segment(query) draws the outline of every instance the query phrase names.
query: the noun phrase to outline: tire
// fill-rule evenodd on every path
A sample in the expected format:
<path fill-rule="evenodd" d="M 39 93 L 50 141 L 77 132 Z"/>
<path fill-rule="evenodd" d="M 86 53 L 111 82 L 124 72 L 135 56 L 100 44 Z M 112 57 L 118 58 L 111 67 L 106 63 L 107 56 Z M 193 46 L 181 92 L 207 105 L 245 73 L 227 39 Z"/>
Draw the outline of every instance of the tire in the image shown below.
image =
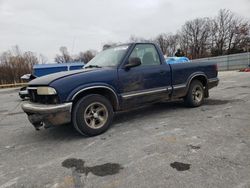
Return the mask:
<path fill-rule="evenodd" d="M 73 108 L 72 117 L 72 121 L 75 128 L 80 134 L 90 136 L 95 136 L 100 134 L 106 131 L 109 127 L 112 122 L 114 114 L 112 105 L 111 104 L 109 100 L 102 96 L 97 94 L 92 94 L 84 97 L 77 102 Z"/>
<path fill-rule="evenodd" d="M 197 80 L 193 80 L 190 85 L 188 92 L 185 98 L 184 97 L 184 102 L 186 106 L 191 107 L 198 107 L 203 104 L 204 100 L 204 88 L 201 82 Z"/>
<path fill-rule="evenodd" d="M 25 99 L 25 96 L 23 95 L 19 95 L 21 99 Z"/>

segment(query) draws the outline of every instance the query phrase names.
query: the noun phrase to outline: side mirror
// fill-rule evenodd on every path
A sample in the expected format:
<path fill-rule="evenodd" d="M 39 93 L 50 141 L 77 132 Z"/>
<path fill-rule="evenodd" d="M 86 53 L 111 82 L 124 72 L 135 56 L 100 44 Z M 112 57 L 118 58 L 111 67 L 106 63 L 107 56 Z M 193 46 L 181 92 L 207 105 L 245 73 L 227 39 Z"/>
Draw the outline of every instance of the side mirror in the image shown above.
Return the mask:
<path fill-rule="evenodd" d="M 25 80 L 29 80 L 31 76 L 31 74 L 26 74 L 20 77 L 22 78 L 20 79 Z"/>
<path fill-rule="evenodd" d="M 131 58 L 129 59 L 129 63 L 125 65 L 125 68 L 129 68 L 127 69 L 141 65 L 141 59 L 136 57 L 135 58 Z"/>

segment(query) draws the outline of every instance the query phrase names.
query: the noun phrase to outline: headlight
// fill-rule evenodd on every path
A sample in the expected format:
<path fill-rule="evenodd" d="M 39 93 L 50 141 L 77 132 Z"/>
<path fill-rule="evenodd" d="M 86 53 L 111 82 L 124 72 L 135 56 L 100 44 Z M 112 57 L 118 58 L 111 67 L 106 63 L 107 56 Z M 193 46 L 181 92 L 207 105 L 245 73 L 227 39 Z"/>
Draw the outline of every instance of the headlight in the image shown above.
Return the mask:
<path fill-rule="evenodd" d="M 56 90 L 54 88 L 50 87 L 37 87 L 37 94 L 40 95 L 55 95 L 56 94 Z"/>

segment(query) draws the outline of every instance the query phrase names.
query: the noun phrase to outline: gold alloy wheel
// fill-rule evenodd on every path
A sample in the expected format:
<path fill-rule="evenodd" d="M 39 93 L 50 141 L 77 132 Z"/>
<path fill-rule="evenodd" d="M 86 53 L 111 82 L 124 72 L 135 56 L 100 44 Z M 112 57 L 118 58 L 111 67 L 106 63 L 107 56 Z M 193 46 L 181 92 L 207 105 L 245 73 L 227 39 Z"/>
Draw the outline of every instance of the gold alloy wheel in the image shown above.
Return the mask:
<path fill-rule="evenodd" d="M 203 96 L 203 92 L 202 88 L 198 85 L 194 87 L 192 92 L 193 100 L 197 103 L 198 103 L 202 100 Z"/>
<path fill-rule="evenodd" d="M 108 119 L 108 111 L 106 107 L 106 106 L 101 103 L 97 102 L 94 102 L 89 105 L 88 106 L 85 110 L 84 114 L 84 118 L 86 125 L 93 129 L 98 129 L 104 126 Z"/>

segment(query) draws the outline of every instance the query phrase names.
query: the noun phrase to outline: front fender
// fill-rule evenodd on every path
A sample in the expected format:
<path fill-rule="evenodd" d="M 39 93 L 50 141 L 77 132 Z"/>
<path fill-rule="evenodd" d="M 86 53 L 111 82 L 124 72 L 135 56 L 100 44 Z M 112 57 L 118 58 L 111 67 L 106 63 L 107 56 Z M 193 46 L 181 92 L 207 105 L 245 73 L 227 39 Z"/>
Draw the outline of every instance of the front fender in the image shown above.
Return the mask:
<path fill-rule="evenodd" d="M 88 84 L 80 86 L 71 91 L 71 92 L 68 96 L 66 100 L 69 101 L 73 101 L 75 97 L 79 94 L 83 92 L 91 89 L 104 88 L 110 90 L 115 96 L 118 103 L 119 103 L 119 100 L 118 95 L 116 89 L 112 86 L 108 84 L 104 83 L 90 83 L 92 84 Z"/>

